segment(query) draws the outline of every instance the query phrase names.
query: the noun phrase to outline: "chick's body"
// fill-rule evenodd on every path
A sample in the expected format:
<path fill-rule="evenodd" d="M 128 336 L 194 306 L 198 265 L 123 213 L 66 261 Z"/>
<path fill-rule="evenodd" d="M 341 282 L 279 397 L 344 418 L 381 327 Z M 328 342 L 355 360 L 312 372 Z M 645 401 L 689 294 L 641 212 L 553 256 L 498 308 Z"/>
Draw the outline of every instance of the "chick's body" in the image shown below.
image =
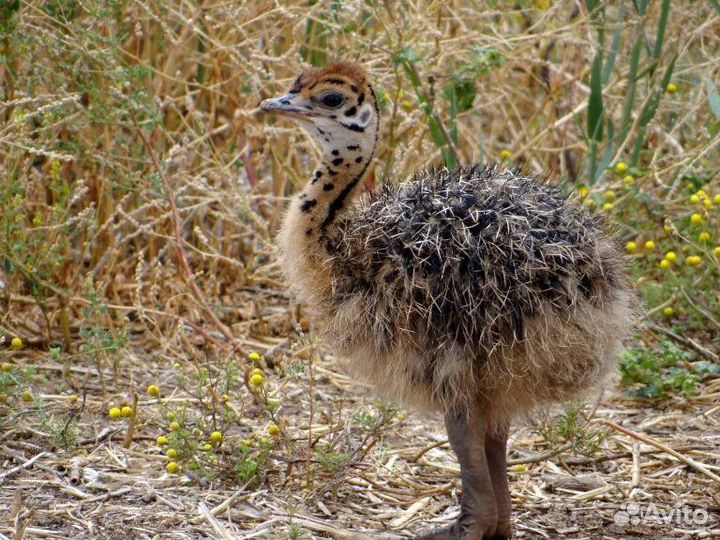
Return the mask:
<path fill-rule="evenodd" d="M 326 335 L 346 358 L 352 373 L 376 386 L 386 396 L 429 409 L 462 409 L 472 400 L 479 400 L 491 416 L 501 420 L 542 403 L 568 398 L 600 378 L 611 366 L 627 325 L 630 295 L 623 260 L 602 219 L 585 208 L 568 202 L 557 189 L 507 170 L 475 167 L 455 170 L 437 170 L 419 173 L 411 181 L 390 187 L 350 210 L 327 231 L 326 248 L 333 256 L 325 263 L 331 282 L 328 295 L 316 306 L 325 311 Z"/>

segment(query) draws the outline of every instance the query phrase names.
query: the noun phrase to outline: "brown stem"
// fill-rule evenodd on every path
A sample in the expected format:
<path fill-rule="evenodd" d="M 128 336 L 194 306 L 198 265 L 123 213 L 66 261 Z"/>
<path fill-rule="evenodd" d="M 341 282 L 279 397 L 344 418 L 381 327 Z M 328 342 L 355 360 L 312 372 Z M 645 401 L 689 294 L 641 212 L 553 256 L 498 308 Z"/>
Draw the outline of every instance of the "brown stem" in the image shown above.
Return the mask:
<path fill-rule="evenodd" d="M 240 354 L 246 354 L 228 327 L 220 321 L 204 300 L 204 295 L 196 283 L 194 274 L 188 262 L 187 255 L 183 246 L 183 241 L 181 231 L 181 224 L 176 202 L 170 183 L 163 171 L 153 148 L 138 124 L 135 116 L 131 113 L 130 115 L 134 126 L 144 145 L 151 159 L 154 168 L 164 186 L 171 209 L 176 253 L 186 282 L 190 288 L 191 292 L 205 314 L 214 325 Z"/>
<path fill-rule="evenodd" d="M 132 410 L 132 414 L 129 419 L 128 429 L 127 429 L 123 444 L 123 447 L 127 449 L 131 446 L 133 439 L 137 420 L 138 410 L 138 397 L 137 393 L 134 393 L 133 398 Z"/>

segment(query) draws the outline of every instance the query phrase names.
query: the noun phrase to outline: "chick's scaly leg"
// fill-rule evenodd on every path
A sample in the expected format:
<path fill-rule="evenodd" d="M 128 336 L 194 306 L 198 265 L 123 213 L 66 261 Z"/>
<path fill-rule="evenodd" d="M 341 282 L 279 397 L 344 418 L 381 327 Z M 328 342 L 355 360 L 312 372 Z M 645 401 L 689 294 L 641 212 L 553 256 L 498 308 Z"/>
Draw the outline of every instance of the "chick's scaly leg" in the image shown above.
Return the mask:
<path fill-rule="evenodd" d="M 503 540 L 511 538 L 511 501 L 507 473 L 507 448 L 508 426 L 504 425 L 495 428 L 487 432 L 485 442 L 486 457 L 491 478 L 497 512 L 497 522 L 493 540 Z"/>
<path fill-rule="evenodd" d="M 460 463 L 462 489 L 461 512 L 457 521 L 448 527 L 419 537 L 419 540 L 481 540 L 494 538 L 498 517 L 498 513 L 493 488 L 493 483 L 486 454 L 487 429 L 485 419 L 479 409 L 446 414 L 445 420 L 449 441 Z"/>

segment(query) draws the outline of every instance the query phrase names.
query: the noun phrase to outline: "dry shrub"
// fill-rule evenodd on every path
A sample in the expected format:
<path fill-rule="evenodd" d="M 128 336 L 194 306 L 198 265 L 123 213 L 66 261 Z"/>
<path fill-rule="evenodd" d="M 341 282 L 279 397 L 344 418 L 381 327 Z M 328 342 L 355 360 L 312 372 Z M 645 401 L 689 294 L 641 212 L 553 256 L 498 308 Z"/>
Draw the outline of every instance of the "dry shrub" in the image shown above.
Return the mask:
<path fill-rule="evenodd" d="M 4 182 L 0 197 L 2 330 L 43 349 L 60 342 L 69 353 L 77 350 L 79 328 L 98 325 L 114 335 L 129 326 L 166 352 L 184 335 L 213 332 L 205 304 L 237 336 L 246 338 L 269 330 L 257 322 L 268 298 L 257 304 L 253 291 L 281 286 L 271 244 L 287 197 L 304 182 L 314 150 L 295 128 L 257 115 L 259 100 L 287 89 L 300 68 L 340 57 L 364 63 L 372 73 L 382 102 L 383 142 L 369 183 L 402 179 L 422 164 L 506 160 L 572 184 L 607 185 L 620 180 L 605 169 L 631 152 L 630 169 L 646 180 L 640 194 L 655 201 L 679 193 L 689 175 L 717 186 L 718 49 L 720 18 L 712 2 L 651 3 L 644 17 L 632 5 L 612 5 L 589 13 L 592 2 L 466 2 L 273 2 L 117 1 L 10 2 L 0 9 L 3 36 L 1 166 Z M 603 99 L 601 123 L 608 124 L 589 165 L 588 109 L 597 108 L 588 97 L 599 83 Z M 192 276 L 177 263 L 175 222 Z M 602 81 L 592 81 L 591 66 L 599 50 L 605 65 Z M 661 85 L 668 72 L 680 91 L 667 95 Z M 102 312 L 86 312 L 94 301 L 110 307 Z M 637 68 L 631 66 L 636 43 L 641 51 Z M 636 95 L 628 110 L 626 92 L 633 85 Z M 667 26 L 658 33 L 667 7 Z M 658 100 L 648 119 L 643 112 Z"/>

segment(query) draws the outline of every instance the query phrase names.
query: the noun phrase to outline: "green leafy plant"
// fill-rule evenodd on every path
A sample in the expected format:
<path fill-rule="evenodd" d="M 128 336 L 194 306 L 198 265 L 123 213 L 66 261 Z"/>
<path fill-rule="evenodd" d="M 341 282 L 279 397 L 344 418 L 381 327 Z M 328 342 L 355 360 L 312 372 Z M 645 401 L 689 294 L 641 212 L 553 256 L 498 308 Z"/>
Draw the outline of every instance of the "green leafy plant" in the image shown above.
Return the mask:
<path fill-rule="evenodd" d="M 656 399 L 665 398 L 672 394 L 678 394 L 688 397 L 696 394 L 701 381 L 709 377 L 720 375 L 720 365 L 714 364 L 707 361 L 693 363 L 694 354 L 683 350 L 671 341 L 662 341 L 657 349 L 635 348 L 625 352 L 620 363 L 620 369 L 623 384 L 628 387 L 628 393 L 633 396 L 650 399 Z"/>
<path fill-rule="evenodd" d="M 446 123 L 435 109 L 436 105 L 422 83 L 419 68 L 420 57 L 409 47 L 402 50 L 395 58 L 395 62 L 402 67 L 413 89 L 428 124 L 431 140 L 441 150 L 446 167 L 453 168 L 458 165 L 458 115 L 472 109 L 476 93 L 476 87 L 479 78 L 486 76 L 494 69 L 501 67 L 504 63 L 504 56 L 497 50 L 478 47 L 472 49 L 470 60 L 460 64 L 444 86 L 442 96 L 447 100 L 449 107 L 449 118 Z"/>
<path fill-rule="evenodd" d="M 7 403 L 20 399 L 24 393 L 29 391 L 32 386 L 36 374 L 36 370 L 34 366 L 19 367 L 6 362 L 2 364 L 2 368 L 0 371 L 0 395 L 2 402 Z"/>
<path fill-rule="evenodd" d="M 536 425 L 535 430 L 547 443 L 552 449 L 557 449 L 567 445 L 574 453 L 590 457 L 596 454 L 600 449 L 603 442 L 607 437 L 607 433 L 603 430 L 597 429 L 592 429 L 588 423 L 588 419 L 581 404 L 577 404 L 569 407 L 556 418 L 545 417 L 540 419 Z"/>
<path fill-rule="evenodd" d="M 299 525 L 292 522 L 288 527 L 286 533 L 286 538 L 289 540 L 297 540 L 302 538 L 307 535 L 307 531 Z"/>
<path fill-rule="evenodd" d="M 383 425 L 391 422 L 398 412 L 397 404 L 390 402 L 381 402 L 379 401 L 373 404 L 373 410 L 367 411 L 361 411 L 354 416 L 354 420 L 361 426 L 368 430 L 374 430 Z"/>
<path fill-rule="evenodd" d="M 637 168 L 646 139 L 648 126 L 655 116 L 661 99 L 671 79 L 677 58 L 676 53 L 667 59 L 662 55 L 671 3 L 670 0 L 662 0 L 661 10 L 656 29 L 654 46 L 650 47 L 646 40 L 648 21 L 648 0 L 633 2 L 639 21 L 630 57 L 630 64 L 627 79 L 626 99 L 621 119 L 617 129 L 605 106 L 604 93 L 613 71 L 622 42 L 626 14 L 624 2 L 619 4 L 617 27 L 614 32 L 610 50 L 606 57 L 605 29 L 608 25 L 605 3 L 595 0 L 586 0 L 585 4 L 597 33 L 597 49 L 590 71 L 590 94 L 588 99 L 586 136 L 588 141 L 588 180 L 591 185 L 598 182 L 610 163 L 617 149 L 627 148 L 631 143 L 629 137 L 635 133 L 629 165 Z M 641 77 L 646 77 L 650 95 L 638 110 L 634 109 L 637 84 Z M 657 69 L 662 61 L 667 65 L 661 76 L 657 76 Z M 647 51 L 647 63 L 640 72 L 643 51 Z M 637 112 L 638 122 L 633 121 L 633 112 Z M 599 155 L 604 142 L 604 154 Z"/>
<path fill-rule="evenodd" d="M 316 457 L 322 470 L 327 473 L 334 473 L 340 470 L 351 460 L 351 456 L 348 454 L 335 452 L 329 445 L 324 448 L 317 451 L 316 453 Z"/>

